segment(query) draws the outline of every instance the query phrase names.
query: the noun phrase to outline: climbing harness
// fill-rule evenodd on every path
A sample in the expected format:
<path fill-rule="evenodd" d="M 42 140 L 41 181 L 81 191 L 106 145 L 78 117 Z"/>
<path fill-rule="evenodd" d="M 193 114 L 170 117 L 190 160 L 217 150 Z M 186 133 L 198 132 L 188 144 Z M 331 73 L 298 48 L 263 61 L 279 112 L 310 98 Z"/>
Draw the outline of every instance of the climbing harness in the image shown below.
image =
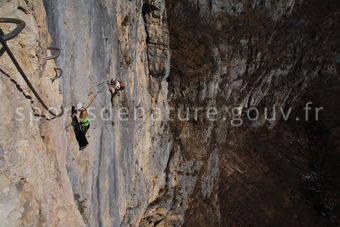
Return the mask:
<path fill-rule="evenodd" d="M 52 82 L 52 83 L 56 80 L 62 77 L 63 71 L 61 68 L 54 68 L 55 72 L 56 72 L 56 76 L 52 78 L 50 78 Z M 58 73 L 59 71 L 59 75 Z"/>
<path fill-rule="evenodd" d="M 61 108 L 61 113 L 57 114 L 53 113 L 43 101 L 29 80 L 12 52 L 8 46 L 6 42 L 7 41 L 14 38 L 15 37 L 22 31 L 25 26 L 25 22 L 19 19 L 9 18 L 0 18 L 0 23 L 12 23 L 17 24 L 17 26 L 13 31 L 6 35 L 5 35 L 1 29 L 0 30 L 0 43 L 2 44 L 2 48 L 0 51 L 0 57 L 6 51 L 8 55 L 25 81 L 27 85 L 31 90 L 37 99 L 44 108 L 46 110 L 52 115 L 55 117 L 49 118 L 45 118 L 48 120 L 52 120 L 59 117 L 63 115 L 64 111 L 62 105 Z"/>
<path fill-rule="evenodd" d="M 83 133 L 86 134 L 86 133 L 90 126 L 89 119 L 88 115 L 82 120 L 80 120 L 80 128 Z"/>
<path fill-rule="evenodd" d="M 83 121 L 80 121 L 80 123 L 82 127 L 85 127 L 89 126 L 89 118 L 87 115 Z"/>

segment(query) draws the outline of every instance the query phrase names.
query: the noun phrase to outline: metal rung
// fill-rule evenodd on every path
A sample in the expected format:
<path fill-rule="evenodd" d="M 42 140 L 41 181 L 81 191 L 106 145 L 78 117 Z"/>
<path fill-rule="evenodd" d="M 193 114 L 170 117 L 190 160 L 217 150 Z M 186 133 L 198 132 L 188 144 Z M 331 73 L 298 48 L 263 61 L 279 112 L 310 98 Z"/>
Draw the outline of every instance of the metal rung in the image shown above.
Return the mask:
<path fill-rule="evenodd" d="M 0 43 L 2 44 L 2 48 L 0 51 L 1 55 L 3 52 L 7 52 L 8 55 L 17 69 L 29 88 L 33 93 L 36 98 L 44 108 L 46 110 L 54 117 L 46 120 L 52 120 L 63 115 L 64 111 L 62 106 L 61 109 L 61 113 L 57 114 L 52 112 L 39 95 L 33 86 L 18 62 L 10 49 L 7 44 L 6 41 L 11 39 L 17 36 L 22 30 L 25 26 L 25 24 L 22 20 L 18 19 L 6 18 L 0 18 L 0 23 L 15 23 L 19 25 L 10 33 L 6 35 L 5 36 L 3 32 L 0 28 Z M 52 59 L 59 56 L 60 52 L 61 51 L 57 48 L 52 48 L 59 51 L 57 56 L 52 56 L 51 60 Z"/>
<path fill-rule="evenodd" d="M 25 22 L 20 19 L 12 18 L 0 18 L 0 23 L 8 23 L 17 24 L 17 26 L 13 31 L 6 35 L 2 35 L 3 40 L 6 41 L 7 41 L 14 38 L 15 37 L 23 30 L 25 26 Z"/>
<path fill-rule="evenodd" d="M 52 83 L 56 80 L 62 77 L 63 73 L 63 70 L 60 68 L 54 68 L 55 72 L 56 72 L 56 76 L 52 78 L 50 78 L 52 82 Z M 59 74 L 58 72 L 59 70 Z"/>
<path fill-rule="evenodd" d="M 45 60 L 49 60 L 58 58 L 60 55 L 60 49 L 58 48 L 50 47 L 46 48 L 50 50 L 55 50 L 56 52 L 56 54 L 51 56 L 45 57 Z"/>

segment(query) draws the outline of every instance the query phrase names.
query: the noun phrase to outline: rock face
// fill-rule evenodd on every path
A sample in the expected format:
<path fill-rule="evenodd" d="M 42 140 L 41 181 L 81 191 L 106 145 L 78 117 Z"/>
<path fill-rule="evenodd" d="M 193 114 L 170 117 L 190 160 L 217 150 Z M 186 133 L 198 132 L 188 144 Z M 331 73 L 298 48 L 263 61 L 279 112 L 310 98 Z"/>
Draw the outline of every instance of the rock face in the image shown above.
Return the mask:
<path fill-rule="evenodd" d="M 85 152 L 78 152 L 73 133 L 69 128 L 68 135 L 67 168 L 74 193 L 78 201 L 85 223 L 91 226 L 121 226 L 135 225 L 143 218 L 146 207 L 157 198 L 165 180 L 165 170 L 169 156 L 171 143 L 169 131 L 164 122 L 167 103 L 167 84 L 164 80 L 169 68 L 169 54 L 164 2 L 148 2 L 148 11 L 142 1 L 133 2 L 127 1 L 88 1 L 84 2 L 56 1 L 44 1 L 49 19 L 49 27 L 55 44 L 63 49 L 57 64 L 64 69 L 64 76 L 61 87 L 65 105 L 69 106 L 79 101 L 89 103 L 95 97 L 89 109 L 98 117 L 91 120 L 91 129 L 88 136 L 90 145 Z M 126 90 L 111 103 L 111 97 L 106 82 L 114 77 L 127 84 Z M 127 120 L 119 120 L 119 109 L 127 111 Z M 155 121 L 151 121 L 152 113 L 159 110 L 161 112 Z"/>
<path fill-rule="evenodd" d="M 289 225 L 296 226 L 339 226 L 339 126 L 337 99 L 339 95 L 339 12 L 340 4 L 334 1 L 293 1 L 175 0 L 102 0 L 72 1 L 60 0 L 0 1 L 0 17 L 20 18 L 26 22 L 26 27 L 19 36 L 7 42 L 34 86 L 47 104 L 54 107 L 64 106 L 65 115 L 52 121 L 32 118 L 33 108 L 42 109 L 6 54 L 1 56 L 0 68 L 7 74 L 1 73 L 0 94 L 2 98 L 0 142 L 0 226 L 267 226 Z M 91 145 L 80 152 L 70 124 L 70 107 L 80 101 L 89 105 L 91 127 L 87 136 Z M 112 99 L 106 82 L 113 77 L 126 83 L 126 90 Z M 303 109 L 308 101 L 313 101 L 312 107 L 325 107 L 317 122 L 311 110 L 307 120 Z M 61 48 L 61 54 L 57 60 L 46 61 L 44 57 L 50 54 L 48 46 Z M 50 78 L 55 76 L 54 67 L 63 68 L 63 77 L 52 83 Z M 14 28 L 9 25 L 0 24 L 5 33 Z M 213 120 L 208 119 L 207 112 L 216 109 Z M 292 115 L 285 121 L 282 112 Z"/>
<path fill-rule="evenodd" d="M 66 161 L 67 143 L 63 119 L 59 118 L 53 121 L 40 120 L 32 115 L 32 108 L 42 109 L 18 72 L 6 53 L 1 56 L 0 90 L 2 103 L 0 111 L 3 118 L 1 123 L 0 142 L 0 226 L 84 226 L 81 216 L 76 208 L 68 175 L 66 171 Z M 7 42 L 10 48 L 35 88 L 47 104 L 58 111 L 62 103 L 62 98 L 58 88 L 58 81 L 52 84 L 50 78 L 55 76 L 53 61 L 43 60 L 48 54 L 47 49 L 49 37 L 46 24 L 46 17 L 42 1 L 1 1 L 0 17 L 20 18 L 26 22 L 26 28 L 15 38 Z M 1 24 L 1 28 L 6 34 L 14 29 L 14 25 Z"/>
<path fill-rule="evenodd" d="M 316 102 L 314 93 L 324 93 L 313 86 L 314 81 L 323 81 L 323 87 L 329 86 L 329 99 L 333 101 L 339 89 L 339 73 L 336 69 L 339 41 L 338 31 L 339 27 L 338 3 L 315 1 L 249 1 L 242 3 L 238 1 L 185 1 L 167 0 L 171 58 L 171 70 L 168 78 L 170 105 L 178 109 L 203 107 L 197 118 L 193 112 L 191 119 L 184 124 L 180 122 L 170 122 L 176 147 L 173 151 L 173 157 L 181 156 L 184 164 L 194 163 L 195 167 L 188 165 L 186 170 L 171 171 L 175 173 L 186 173 L 195 180 L 188 200 L 180 182 L 176 190 L 182 193 L 169 196 L 188 205 L 183 221 L 185 226 L 264 226 L 293 225 L 312 226 L 335 225 L 339 222 L 339 214 L 336 210 L 340 200 L 336 189 L 339 185 L 339 178 L 335 173 L 340 168 L 329 159 L 339 160 L 339 153 L 337 149 L 338 137 L 330 136 L 336 134 L 338 128 L 327 124 L 327 117 L 323 114 L 324 119 L 316 124 L 312 123 L 311 116 L 308 121 L 303 108 L 308 101 L 314 101 L 314 105 L 325 107 L 330 101 L 325 100 Z M 216 121 L 208 120 L 205 113 L 210 106 L 219 109 Z M 281 111 L 286 113 L 291 107 L 294 114 L 286 121 L 281 116 Z M 324 142 L 314 144 L 322 134 L 318 130 L 328 131 Z M 337 106 L 327 107 L 328 114 L 336 112 Z M 337 84 L 332 90 L 326 81 Z M 266 111 L 269 119 L 276 115 L 271 121 L 266 120 Z M 312 131 L 310 125 L 316 126 Z M 322 178 L 330 179 L 325 182 Z"/>

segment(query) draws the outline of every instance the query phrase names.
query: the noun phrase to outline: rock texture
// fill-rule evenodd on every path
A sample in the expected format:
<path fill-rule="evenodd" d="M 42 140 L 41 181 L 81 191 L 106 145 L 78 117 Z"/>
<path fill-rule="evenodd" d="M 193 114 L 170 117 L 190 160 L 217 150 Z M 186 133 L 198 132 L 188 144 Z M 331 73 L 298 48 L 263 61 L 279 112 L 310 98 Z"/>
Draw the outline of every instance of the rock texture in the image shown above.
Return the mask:
<path fill-rule="evenodd" d="M 320 92 L 310 88 L 314 80 L 328 80 L 337 85 L 339 73 L 335 69 L 339 46 L 338 26 L 339 28 L 338 4 L 334 2 L 308 1 L 247 1 L 241 3 L 237 1 L 184 1 L 168 0 L 167 4 L 171 51 L 171 72 L 169 78 L 169 95 L 171 99 L 170 105 L 177 108 L 190 107 L 215 107 L 222 111 L 215 122 L 207 120 L 202 110 L 198 116 L 185 124 L 178 122 L 170 122 L 177 149 L 173 149 L 174 157 L 183 156 L 181 163 L 195 163 L 196 169 L 185 176 L 193 177 L 195 186 L 188 201 L 185 192 L 169 198 L 185 202 L 189 201 L 184 220 L 185 226 L 236 226 L 291 225 L 312 226 L 335 225 L 340 221 L 337 209 L 339 198 L 334 189 L 339 186 L 339 179 L 333 172 L 338 170 L 337 164 L 325 170 L 326 161 L 315 166 L 315 155 L 340 160 L 336 145 L 326 153 L 322 151 L 330 141 L 318 145 L 318 149 L 310 150 L 313 142 L 309 139 L 321 137 L 316 132 L 322 128 L 315 128 L 313 133 L 305 126 L 313 123 L 295 123 L 296 116 L 290 118 L 290 122 L 283 121 L 278 114 L 280 109 L 286 110 L 293 106 L 300 119 L 304 119 L 303 105 L 302 94 Z M 319 179 L 328 176 L 329 182 L 313 180 L 313 189 L 305 189 L 305 175 L 314 175 Z M 260 117 L 257 121 L 248 120 L 254 115 L 247 116 L 248 111 L 255 108 L 259 109 Z M 276 114 L 276 120 L 265 121 L 264 107 L 269 107 L 269 117 Z M 233 127 L 232 123 L 239 113 L 243 124 L 239 127 Z M 328 112 L 336 113 L 336 105 L 328 108 Z M 327 126 L 325 130 L 330 130 L 333 135 L 338 130 Z M 178 184 L 177 190 L 181 191 L 186 181 Z M 173 171 L 180 173 L 195 169 L 188 165 L 186 171 Z M 313 195 L 305 196 L 305 190 L 311 190 Z M 334 99 L 338 85 L 329 98 Z M 317 183 L 323 190 L 314 189 Z M 236 114 L 230 110 L 238 106 Z M 210 163 L 219 166 L 212 169 Z M 326 105 L 325 100 L 317 105 Z M 335 142 L 339 138 L 332 137 Z"/>
<path fill-rule="evenodd" d="M 339 226 L 339 122 L 337 102 L 339 95 L 339 15 L 340 5 L 336 1 L 270 0 L 259 1 L 209 0 L 100 0 L 73 1 L 59 0 L 11 0 L 0 2 L 0 17 L 14 17 L 23 19 L 27 26 L 20 35 L 8 43 L 35 87 L 49 106 L 58 107 L 63 104 L 66 111 L 63 117 L 52 121 L 43 119 L 31 121 L 32 108 L 40 106 L 5 53 L 0 59 L 0 68 L 10 76 L 0 73 L 0 92 L 2 97 L 0 143 L 0 226 L 287 226 Z M 71 120 L 69 108 L 80 101 L 89 105 L 91 127 L 87 135 L 91 146 L 80 152 L 72 129 L 67 127 Z M 307 101 L 313 101 L 313 107 L 325 107 L 319 121 L 295 121 L 305 118 L 303 109 Z M 126 90 L 112 100 L 106 81 L 114 77 L 127 84 Z M 48 46 L 61 48 L 61 56 L 55 61 L 45 61 Z M 56 65 L 64 70 L 62 78 L 51 83 Z M 207 108 L 217 108 L 216 121 L 208 120 L 206 114 Z M 255 121 L 249 120 L 249 111 L 256 107 L 261 117 Z M 280 109 L 285 110 L 293 108 L 289 121 L 282 118 Z M 269 108 L 268 116 L 278 116 L 269 122 L 265 117 L 265 107 Z M 12 26 L 1 24 L 1 28 L 7 33 Z M 181 120 L 184 116 L 189 109 L 189 119 Z M 122 108 L 125 121 L 119 118 Z M 21 113 L 28 119 L 20 122 Z M 22 107 L 22 112 L 16 112 L 16 107 Z M 242 121 L 237 128 L 233 123 Z"/>
<path fill-rule="evenodd" d="M 63 92 L 65 105 L 69 106 L 79 101 L 88 103 L 95 97 L 89 109 L 96 115 L 96 119 L 91 120 L 91 129 L 89 133 L 90 146 L 83 152 L 78 152 L 73 133 L 70 129 L 68 135 L 67 169 L 71 180 L 73 191 L 78 201 L 84 221 L 91 226 L 123 226 L 136 225 L 143 216 L 145 210 L 152 201 L 156 199 L 165 181 L 165 170 L 170 150 L 170 135 L 164 123 L 165 111 L 160 114 L 158 121 L 151 121 L 152 112 L 157 108 L 164 110 L 167 105 L 167 85 L 164 80 L 169 68 L 169 55 L 164 2 L 155 3 L 139 1 L 135 2 L 127 1 L 93 1 L 81 2 L 59 1 L 44 1 L 49 17 L 49 26 L 55 45 L 60 46 L 63 51 L 58 63 L 64 70 L 64 76 L 61 88 Z M 114 77 L 127 84 L 126 90 L 114 99 L 113 107 L 106 81 Z M 119 108 L 126 108 L 129 118 L 125 121 L 118 121 Z M 155 11 L 150 5 L 154 3 Z M 101 112 L 104 107 L 107 111 Z M 151 7 L 145 11 L 145 7 Z"/>
<path fill-rule="evenodd" d="M 2 104 L 0 110 L 2 116 L 0 138 L 0 226 L 84 226 L 81 216 L 76 208 L 68 175 L 66 171 L 66 135 L 64 131 L 64 122 L 62 118 L 49 122 L 35 118 L 31 108 L 43 109 L 35 99 L 6 53 L 1 57 L 0 68 L 11 77 L 9 78 L 1 72 L 0 92 Z M 34 86 L 48 105 L 58 110 L 62 103 L 62 97 L 58 90 L 59 82 L 51 84 L 50 78 L 55 76 L 54 69 L 55 65 L 52 60 L 47 62 L 44 57 L 48 55 L 47 49 L 49 37 L 47 32 L 46 17 L 42 1 L 1 1 L 0 16 L 19 18 L 26 22 L 26 28 L 18 36 L 7 43 Z M 14 25 L 0 24 L 6 34 L 13 29 Z"/>

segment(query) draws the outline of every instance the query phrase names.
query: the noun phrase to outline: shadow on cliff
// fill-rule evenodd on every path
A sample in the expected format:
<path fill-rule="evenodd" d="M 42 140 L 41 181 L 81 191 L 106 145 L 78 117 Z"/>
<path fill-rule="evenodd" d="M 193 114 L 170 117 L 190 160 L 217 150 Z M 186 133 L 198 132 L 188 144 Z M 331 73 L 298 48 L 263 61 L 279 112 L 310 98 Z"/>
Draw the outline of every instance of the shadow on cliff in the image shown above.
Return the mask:
<path fill-rule="evenodd" d="M 339 122 L 337 105 L 338 88 L 329 89 L 333 82 L 338 84 L 338 80 L 325 81 L 322 76 L 310 76 L 316 71 L 334 64 L 335 50 L 339 48 L 339 4 L 332 1 L 309 1 L 301 5 L 289 16 L 284 16 L 278 21 L 273 21 L 263 10 L 246 7 L 239 16 L 232 16 L 221 12 L 214 21 L 208 16 L 202 18 L 202 9 L 187 1 L 167 0 L 168 20 L 172 56 L 171 61 L 171 70 L 169 78 L 170 105 L 176 109 L 182 105 L 191 107 L 202 106 L 210 102 L 209 98 L 200 101 L 197 91 L 204 89 L 207 83 L 218 70 L 218 63 L 213 52 L 218 50 L 222 61 L 229 62 L 240 56 L 245 56 L 248 66 L 242 80 L 246 85 L 241 93 L 233 94 L 233 100 L 239 102 L 253 89 L 260 85 L 257 81 L 261 80 L 261 76 L 266 77 L 271 70 L 279 69 L 283 65 L 294 65 L 286 77 L 274 80 L 269 93 L 259 106 L 271 106 L 277 102 L 276 92 L 281 90 L 292 89 L 291 98 L 287 99 L 287 106 L 294 106 L 298 111 L 306 101 L 311 101 L 320 106 L 327 106 L 327 112 L 322 116 L 323 120 L 319 122 L 279 122 L 275 128 L 271 130 L 268 125 L 255 129 L 249 124 L 240 128 L 232 129 L 225 144 L 219 145 L 221 141 L 216 141 L 218 131 L 214 131 L 206 143 L 204 131 L 210 123 L 202 121 L 178 122 L 170 122 L 175 141 L 181 148 L 181 154 L 188 160 L 201 161 L 206 162 L 211 152 L 217 147 L 220 151 L 220 184 L 213 192 L 218 195 L 218 202 L 213 202 L 213 196 L 207 198 L 203 196 L 199 186 L 202 176 L 206 170 L 206 165 L 196 175 L 198 181 L 185 217 L 185 226 L 304 226 L 336 226 L 339 222 L 339 195 L 337 191 L 339 187 L 339 151 L 338 147 L 339 139 L 337 135 Z M 227 89 L 216 96 L 217 105 L 234 104 L 226 100 L 224 93 L 228 88 L 228 73 L 222 77 L 221 87 Z M 191 134 L 190 138 L 183 138 L 181 134 L 183 127 L 189 128 Z M 314 80 L 306 92 L 302 87 L 306 79 Z M 240 40 L 245 40 L 248 44 L 246 48 L 240 44 Z M 228 53 L 218 46 L 230 46 Z M 258 53 L 262 53 L 264 57 L 257 62 Z M 255 65 L 256 70 L 250 71 L 251 65 Z M 293 119 L 301 113 L 296 110 Z M 292 97 L 296 97 L 299 102 L 293 102 Z"/>

